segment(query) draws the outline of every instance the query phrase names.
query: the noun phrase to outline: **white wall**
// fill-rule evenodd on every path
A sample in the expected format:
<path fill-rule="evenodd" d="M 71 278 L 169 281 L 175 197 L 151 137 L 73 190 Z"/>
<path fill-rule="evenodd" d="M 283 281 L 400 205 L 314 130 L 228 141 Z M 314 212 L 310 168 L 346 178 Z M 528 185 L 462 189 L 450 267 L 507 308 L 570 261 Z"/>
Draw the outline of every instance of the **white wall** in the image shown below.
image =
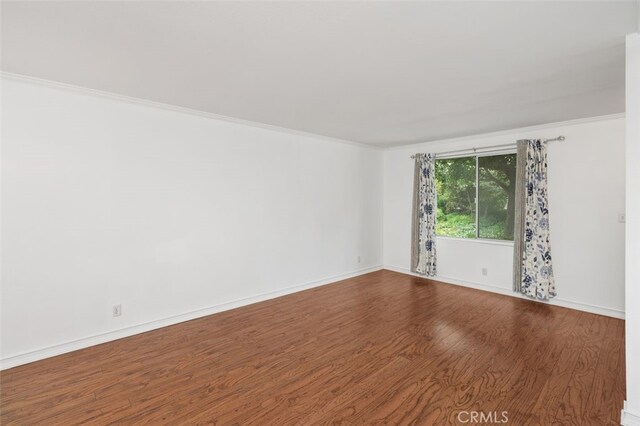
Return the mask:
<path fill-rule="evenodd" d="M 627 387 L 626 402 L 622 424 L 627 425 L 640 425 L 640 366 L 638 362 L 640 358 L 640 34 L 636 33 L 627 36 L 626 43 L 626 137 L 626 193 L 627 197 L 626 212 L 627 221 L 626 238 L 626 375 Z"/>
<path fill-rule="evenodd" d="M 215 311 L 205 309 L 244 299 L 257 300 L 265 293 L 280 294 L 293 286 L 317 284 L 382 264 L 382 152 L 375 149 L 221 121 L 83 93 L 3 78 L 2 113 L 2 358 L 4 367 Z M 113 319 L 111 306 L 122 303 L 123 315 Z M 222 306 L 236 306 L 243 301 Z"/>
<path fill-rule="evenodd" d="M 417 152 L 441 152 L 465 148 L 513 143 L 521 138 L 551 138 L 563 134 L 567 139 L 563 142 L 551 142 L 549 146 L 549 187 L 552 248 L 558 296 L 553 303 L 619 317 L 624 316 L 624 224 L 618 222 L 618 214 L 625 211 L 625 130 L 624 117 L 596 121 L 578 122 L 512 131 L 448 141 L 440 141 L 387 150 L 384 157 L 384 266 L 401 271 L 409 271 L 413 162 L 408 156 Z M 512 244 L 481 242 L 466 240 L 439 238 L 437 242 L 439 279 L 446 281 L 512 295 Z M 482 276 L 482 267 L 488 268 L 488 276 Z"/>
<path fill-rule="evenodd" d="M 554 261 L 559 295 L 555 303 L 616 316 L 624 313 L 624 224 L 618 223 L 617 214 L 624 211 L 624 118 L 568 124 L 409 146 L 386 151 L 232 123 L 59 88 L 2 78 L 2 227 L 1 352 L 2 368 L 329 281 L 381 265 L 384 233 L 384 264 L 391 269 L 409 270 L 412 164 L 409 154 L 508 143 L 524 137 L 567 136 L 567 141 L 551 143 L 549 150 L 551 212 Z M 438 239 L 440 280 L 511 294 L 511 245 Z M 110 308 L 122 303 L 123 315 L 113 319 Z"/>

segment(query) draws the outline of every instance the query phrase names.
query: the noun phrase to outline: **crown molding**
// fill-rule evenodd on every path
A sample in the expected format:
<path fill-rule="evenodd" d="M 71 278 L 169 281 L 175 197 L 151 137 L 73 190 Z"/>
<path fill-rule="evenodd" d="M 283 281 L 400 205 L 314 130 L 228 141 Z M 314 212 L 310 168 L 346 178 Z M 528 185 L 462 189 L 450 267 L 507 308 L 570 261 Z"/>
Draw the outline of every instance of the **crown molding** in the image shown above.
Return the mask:
<path fill-rule="evenodd" d="M 377 151 L 383 151 L 383 147 L 342 139 L 336 138 L 303 131 L 237 118 L 179 106 L 149 100 L 80 86 L 3 71 L 0 71 L 0 76 L 4 79 L 27 83 L 79 93 L 85 95 L 104 98 L 122 102 L 191 115 L 241 125 L 304 137 L 324 140 L 330 142 L 339 143 Z"/>
<path fill-rule="evenodd" d="M 576 125 L 602 121 L 626 118 L 624 113 L 619 113 L 590 117 L 576 119 L 558 122 L 547 123 L 538 125 L 510 129 L 486 133 L 476 134 L 454 138 L 430 140 L 400 145 L 385 148 L 385 151 L 391 151 L 424 144 L 440 143 L 445 144 L 467 141 L 477 139 L 497 137 L 514 134 L 544 130 L 559 127 Z"/>
<path fill-rule="evenodd" d="M 577 125 L 594 122 L 624 118 L 626 113 L 619 113 L 550 123 L 465 136 L 445 139 L 437 139 L 399 145 L 389 146 L 369 144 L 321 135 L 313 133 L 237 118 L 150 100 L 64 83 L 0 70 L 0 78 L 34 84 L 113 100 L 133 104 L 207 118 L 276 132 L 317 139 L 354 146 L 376 151 L 391 151 L 428 143 L 439 143 L 448 144 L 482 138 L 500 137 L 511 134 L 538 131 L 563 126 Z"/>

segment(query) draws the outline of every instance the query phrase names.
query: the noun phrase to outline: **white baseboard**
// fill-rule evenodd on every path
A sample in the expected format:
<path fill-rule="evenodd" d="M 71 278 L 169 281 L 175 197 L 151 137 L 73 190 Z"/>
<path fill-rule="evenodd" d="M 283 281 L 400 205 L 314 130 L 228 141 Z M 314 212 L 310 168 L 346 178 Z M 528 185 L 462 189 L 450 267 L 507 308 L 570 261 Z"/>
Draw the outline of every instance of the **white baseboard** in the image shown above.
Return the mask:
<path fill-rule="evenodd" d="M 624 401 L 624 406 L 621 412 L 621 420 L 620 422 L 622 426 L 640 426 L 640 413 L 634 413 L 630 412 L 627 408 L 627 403 L 628 402 Z"/>
<path fill-rule="evenodd" d="M 371 267 L 294 286 L 245 298 L 182 314 L 116 330 L 32 351 L 8 357 L 0 360 L 0 370 L 3 370 L 66 353 L 130 336 L 202 317 L 247 305 L 271 299 L 312 288 L 324 285 L 376 271 L 381 270 L 382 265 Z"/>
<path fill-rule="evenodd" d="M 407 268 L 388 265 L 384 265 L 382 269 L 387 269 L 393 271 L 423 278 L 428 278 L 448 284 L 452 284 L 501 294 L 526 300 L 532 300 L 541 303 L 573 309 L 620 319 L 624 319 L 625 315 L 624 311 L 609 308 L 600 306 L 571 301 L 557 297 L 548 301 L 543 301 L 531 299 L 525 296 L 502 287 L 472 282 L 444 276 L 426 277 L 412 272 Z"/>

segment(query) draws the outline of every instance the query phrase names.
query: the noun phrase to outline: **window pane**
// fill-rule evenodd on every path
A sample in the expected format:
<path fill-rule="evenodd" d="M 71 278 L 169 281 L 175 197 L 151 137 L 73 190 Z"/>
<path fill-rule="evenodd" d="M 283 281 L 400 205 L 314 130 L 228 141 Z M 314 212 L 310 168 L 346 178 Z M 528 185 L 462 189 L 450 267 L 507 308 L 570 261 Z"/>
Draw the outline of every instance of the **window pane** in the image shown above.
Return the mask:
<path fill-rule="evenodd" d="M 479 175 L 478 208 L 479 234 L 480 238 L 507 240 L 513 240 L 514 226 L 515 187 L 516 165 L 516 154 L 508 154 L 506 155 L 486 156 L 478 158 Z"/>
<path fill-rule="evenodd" d="M 436 160 L 435 168 L 436 172 L 437 209 L 436 234 L 442 236 L 470 238 L 476 238 L 475 213 L 475 203 L 476 191 L 475 187 L 476 175 L 476 162 L 475 157 L 456 158 Z"/>

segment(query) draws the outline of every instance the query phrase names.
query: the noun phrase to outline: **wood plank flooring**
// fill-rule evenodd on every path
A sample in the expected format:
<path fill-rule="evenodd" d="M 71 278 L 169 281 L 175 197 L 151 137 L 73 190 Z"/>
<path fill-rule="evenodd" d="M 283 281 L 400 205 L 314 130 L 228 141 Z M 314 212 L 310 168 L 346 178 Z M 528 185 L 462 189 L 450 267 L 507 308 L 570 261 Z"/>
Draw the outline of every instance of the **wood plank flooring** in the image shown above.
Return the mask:
<path fill-rule="evenodd" d="M 500 421 L 504 411 L 510 425 L 618 425 L 622 402 L 625 398 L 624 365 L 624 321 L 417 278 L 384 270 L 295 294 L 221 313 L 7 370 L 0 374 L 0 418 L 2 425 L 143 424 L 248 424 L 269 425 L 343 423 L 348 424 L 463 424 L 475 410 Z"/>

